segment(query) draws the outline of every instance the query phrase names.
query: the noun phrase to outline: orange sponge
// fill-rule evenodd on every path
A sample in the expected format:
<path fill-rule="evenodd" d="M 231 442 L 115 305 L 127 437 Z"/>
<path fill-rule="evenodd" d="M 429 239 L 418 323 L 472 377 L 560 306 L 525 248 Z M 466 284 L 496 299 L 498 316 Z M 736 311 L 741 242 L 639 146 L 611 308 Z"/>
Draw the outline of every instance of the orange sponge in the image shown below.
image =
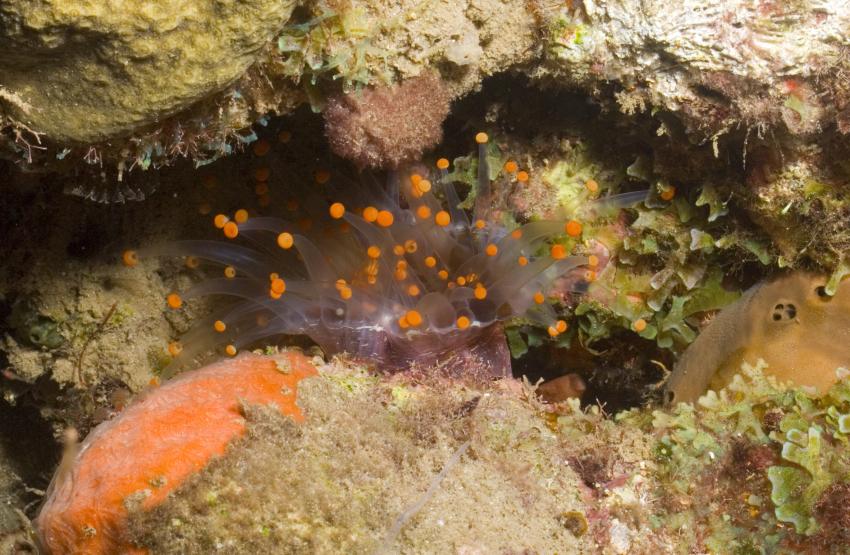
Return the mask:
<path fill-rule="evenodd" d="M 127 503 L 138 502 L 143 509 L 149 509 L 162 501 L 190 475 L 204 468 L 212 457 L 224 453 L 229 442 L 244 432 L 246 423 L 240 411 L 240 403 L 273 404 L 282 412 L 299 422 L 304 419 L 296 403 L 296 387 L 299 380 L 318 373 L 304 356 L 293 351 L 271 357 L 248 354 L 181 375 L 132 404 L 114 419 L 99 426 L 86 438 L 72 463 L 55 477 L 36 523 L 39 538 L 44 548 L 51 554 L 76 554 L 147 553 L 132 545 L 126 537 Z"/>

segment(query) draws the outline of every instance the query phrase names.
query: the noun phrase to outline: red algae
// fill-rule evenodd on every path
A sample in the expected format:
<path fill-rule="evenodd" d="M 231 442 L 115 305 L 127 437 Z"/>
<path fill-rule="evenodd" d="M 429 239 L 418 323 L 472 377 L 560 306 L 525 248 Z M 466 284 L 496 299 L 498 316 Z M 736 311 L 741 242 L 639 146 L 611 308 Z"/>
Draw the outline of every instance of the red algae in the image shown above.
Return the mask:
<path fill-rule="evenodd" d="M 53 555 L 69 553 L 91 555 L 118 553 L 147 553 L 130 543 L 125 535 L 129 504 L 148 510 L 160 503 L 188 477 L 204 468 L 212 457 L 223 455 L 229 443 L 244 432 L 246 424 L 240 409 L 242 403 L 273 405 L 298 423 L 305 419 L 296 403 L 296 390 L 299 380 L 318 373 L 306 357 L 296 352 L 287 352 L 273 357 L 247 354 L 183 374 L 139 399 L 112 420 L 99 426 L 86 438 L 74 460 L 62 465 L 49 489 L 47 499 L 36 521 L 36 529 L 43 548 Z"/>

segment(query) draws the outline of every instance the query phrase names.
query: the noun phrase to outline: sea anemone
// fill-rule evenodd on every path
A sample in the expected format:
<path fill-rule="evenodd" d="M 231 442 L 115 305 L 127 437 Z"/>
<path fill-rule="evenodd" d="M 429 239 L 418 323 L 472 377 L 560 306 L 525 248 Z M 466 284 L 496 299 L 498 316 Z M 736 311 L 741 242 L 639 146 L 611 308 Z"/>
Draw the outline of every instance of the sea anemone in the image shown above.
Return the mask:
<path fill-rule="evenodd" d="M 170 293 L 166 302 L 171 309 L 180 309 L 184 300 L 209 295 L 226 295 L 240 299 L 199 323 L 168 350 L 178 363 L 186 363 L 217 345 L 228 355 L 262 339 L 279 335 L 307 335 L 329 354 L 346 352 L 385 371 L 408 369 L 413 361 L 425 366 L 454 359 L 463 370 L 501 376 L 510 374 L 510 358 L 500 324 L 516 316 L 539 325 L 555 338 L 569 327 L 546 298 L 554 281 L 568 275 L 568 287 L 583 292 L 606 260 L 588 248 L 588 224 L 645 198 L 645 191 L 625 193 L 585 203 L 577 214 L 565 219 L 532 221 L 511 230 L 497 220 L 493 200 L 507 188 L 524 186 L 529 175 L 510 160 L 496 171 L 491 166 L 487 135 L 479 132 L 477 165 L 472 159 L 468 175 L 473 175 L 472 219 L 462 207 L 455 184 L 462 181 L 462 169 L 449 173 L 450 161 L 441 157 L 430 171 L 418 164 L 388 173 L 384 187 L 368 174 L 355 180 L 321 170 L 312 184 L 287 183 L 286 218 L 275 217 L 240 209 L 231 216 L 216 214 L 213 221 L 227 241 L 181 241 L 124 253 L 124 265 L 134 266 L 142 256 L 182 256 L 195 267 L 201 259 L 223 266 L 223 276 L 200 282 L 182 294 Z M 270 154 L 270 143 L 263 142 L 254 147 L 255 160 L 263 164 L 255 171 L 263 179 L 287 177 Z M 270 211 L 266 184 L 261 192 Z"/>

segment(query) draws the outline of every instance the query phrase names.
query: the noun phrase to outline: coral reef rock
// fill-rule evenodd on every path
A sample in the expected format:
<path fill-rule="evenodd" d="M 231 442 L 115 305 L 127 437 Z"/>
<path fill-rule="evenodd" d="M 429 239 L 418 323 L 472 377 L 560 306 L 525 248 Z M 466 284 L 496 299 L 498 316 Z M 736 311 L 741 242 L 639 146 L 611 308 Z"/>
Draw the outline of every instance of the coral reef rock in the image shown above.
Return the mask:
<path fill-rule="evenodd" d="M 561 82 L 571 82 L 588 89 L 605 90 L 605 82 L 619 82 L 614 94 L 622 112 L 633 113 L 653 107 L 679 114 L 689 131 L 705 139 L 716 137 L 738 127 L 785 128 L 793 134 L 810 134 L 834 125 L 846 134 L 850 95 L 842 75 L 847 69 L 847 29 L 850 19 L 847 3 L 822 1 L 779 2 L 710 0 L 671 2 L 654 0 L 647 2 L 567 2 L 559 15 L 553 18 L 550 53 Z"/>
<path fill-rule="evenodd" d="M 147 126 L 233 83 L 255 60 L 258 53 L 285 24 L 295 3 L 290 0 L 213 1 L 152 3 L 118 2 L 101 3 L 76 0 L 41 1 L 35 8 L 31 2 L 3 2 L 0 11 L 0 107 L 12 118 L 56 140 L 71 142 L 98 141 Z"/>

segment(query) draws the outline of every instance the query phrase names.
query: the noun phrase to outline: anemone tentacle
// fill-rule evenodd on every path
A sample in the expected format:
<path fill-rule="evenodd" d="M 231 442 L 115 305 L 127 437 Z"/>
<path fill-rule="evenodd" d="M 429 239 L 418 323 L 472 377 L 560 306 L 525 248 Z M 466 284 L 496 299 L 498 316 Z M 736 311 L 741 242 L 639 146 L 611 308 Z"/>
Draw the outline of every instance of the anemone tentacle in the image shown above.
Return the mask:
<path fill-rule="evenodd" d="M 177 363 L 186 362 L 216 344 L 232 355 L 243 346 L 276 335 L 307 335 L 330 354 L 344 351 L 388 369 L 402 368 L 414 359 L 428 360 L 484 337 L 496 337 L 489 328 L 517 316 L 543 326 L 553 337 L 565 332 L 567 324 L 546 300 L 546 294 L 557 278 L 585 268 L 590 276 L 600 270 L 598 257 L 573 254 L 557 239 L 563 237 L 580 246 L 584 228 L 577 214 L 566 220 L 531 221 L 511 231 L 491 219 L 494 185 L 490 178 L 487 134 L 475 136 L 478 148 L 477 184 L 472 219 L 462 208 L 445 158 L 438 160 L 433 171 L 422 171 L 418 165 L 388 173 L 386 186 L 322 174 L 315 184 L 288 187 L 296 195 L 287 202 L 283 217 L 253 214 L 241 208 L 232 217 L 216 214 L 213 224 L 223 232 L 226 241 L 183 241 L 123 254 L 124 264 L 134 266 L 140 256 L 187 256 L 225 266 L 224 277 L 202 281 L 184 294 L 185 299 L 212 294 L 235 297 L 235 303 L 199 323 L 171 351 Z M 605 197 L 590 203 L 583 217 L 601 217 L 643 200 L 646 192 L 640 191 Z M 511 160 L 503 166 L 503 174 L 521 184 L 529 177 Z M 181 296 L 170 297 L 169 306 L 176 309 L 183 305 Z M 261 173 L 266 179 L 275 174 L 273 162 Z"/>

